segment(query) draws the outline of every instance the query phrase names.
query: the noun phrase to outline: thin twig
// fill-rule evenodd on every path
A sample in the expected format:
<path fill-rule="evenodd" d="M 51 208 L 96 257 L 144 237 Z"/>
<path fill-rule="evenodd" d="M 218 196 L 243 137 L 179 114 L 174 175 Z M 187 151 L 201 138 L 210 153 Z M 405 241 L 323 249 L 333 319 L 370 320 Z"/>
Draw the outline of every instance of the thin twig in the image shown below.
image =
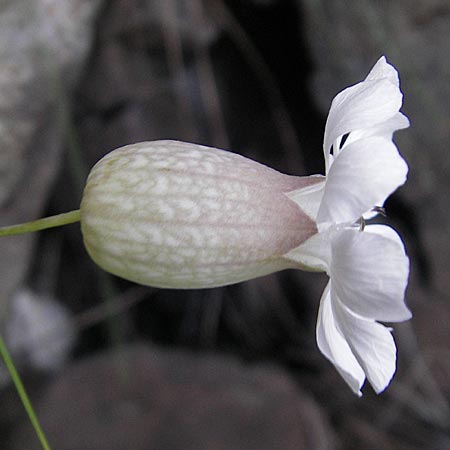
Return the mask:
<path fill-rule="evenodd" d="M 166 0 L 160 3 L 161 10 L 162 30 L 168 68 L 176 96 L 178 121 L 184 139 L 195 142 L 197 141 L 198 130 L 194 122 L 192 108 L 186 92 L 188 84 L 188 77 L 183 58 L 183 53 L 182 42 L 178 25 L 176 4 L 174 0 Z"/>
<path fill-rule="evenodd" d="M 4 340 L 0 334 L 0 352 L 9 373 L 14 383 L 15 387 L 34 429 L 43 449 L 46 450 L 50 450 L 50 447 L 43 431 L 41 427 L 36 414 L 30 400 L 12 359 L 7 349 Z"/>
<path fill-rule="evenodd" d="M 197 74 L 199 79 L 199 86 L 203 105 L 206 111 L 206 117 L 213 135 L 213 141 L 216 146 L 227 149 L 230 143 L 226 129 L 225 121 L 212 64 L 211 57 L 205 44 L 201 39 L 197 38 L 195 41 L 194 51 Z M 186 0 L 194 30 L 201 30 L 205 29 L 207 25 L 201 0 Z"/>

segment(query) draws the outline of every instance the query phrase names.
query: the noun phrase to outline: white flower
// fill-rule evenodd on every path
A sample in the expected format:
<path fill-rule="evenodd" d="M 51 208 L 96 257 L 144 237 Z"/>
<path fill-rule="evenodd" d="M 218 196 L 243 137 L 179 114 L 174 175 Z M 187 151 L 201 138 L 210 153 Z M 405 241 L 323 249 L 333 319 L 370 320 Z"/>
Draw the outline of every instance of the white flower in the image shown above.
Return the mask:
<path fill-rule="evenodd" d="M 320 350 L 336 367 L 355 393 L 359 394 L 366 376 L 376 392 L 382 392 L 395 372 L 396 349 L 390 330 L 376 321 L 396 322 L 411 318 L 403 301 L 410 266 L 401 239 L 391 228 L 379 225 L 362 226 L 365 220 L 376 214 L 375 206 L 381 207 L 388 196 L 406 180 L 407 167 L 391 138 L 394 131 L 408 126 L 408 119 L 399 112 L 402 102 L 397 73 L 382 57 L 364 81 L 341 92 L 333 101 L 325 129 L 324 145 L 326 176 L 297 177 L 285 175 L 249 159 L 223 150 L 175 141 L 144 142 L 116 149 L 96 164 L 89 176 L 80 208 L 83 237 L 87 249 L 94 261 L 109 272 L 142 284 L 170 288 L 201 288 L 227 285 L 288 268 L 326 271 L 330 278 L 321 300 L 317 328 L 317 340 Z"/>
<path fill-rule="evenodd" d="M 380 393 L 387 387 L 395 371 L 396 349 L 390 330 L 376 321 L 394 322 L 408 320 L 412 315 L 403 302 L 409 271 L 409 263 L 401 239 L 393 229 L 382 225 L 364 225 L 364 219 L 374 215 L 373 207 L 382 205 L 387 197 L 406 180 L 407 166 L 392 140 L 393 131 L 409 126 L 408 119 L 399 112 L 403 100 L 396 71 L 382 56 L 364 81 L 342 91 L 333 100 L 325 128 L 324 147 L 326 171 L 326 182 L 288 194 L 300 205 L 307 204 L 308 213 L 316 220 L 319 232 L 287 255 L 303 265 L 327 272 L 330 278 L 321 300 L 317 325 L 317 342 L 321 351 L 334 365 L 352 389 L 359 396 L 366 376 L 376 392 Z"/>

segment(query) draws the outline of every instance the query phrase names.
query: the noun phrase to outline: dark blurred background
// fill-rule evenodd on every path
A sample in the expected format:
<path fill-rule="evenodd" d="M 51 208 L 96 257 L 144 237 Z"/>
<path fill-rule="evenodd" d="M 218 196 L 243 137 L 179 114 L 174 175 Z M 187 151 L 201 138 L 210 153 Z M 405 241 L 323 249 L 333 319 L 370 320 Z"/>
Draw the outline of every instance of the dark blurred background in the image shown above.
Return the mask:
<path fill-rule="evenodd" d="M 53 449 L 252 450 L 329 449 L 449 449 L 450 347 L 450 220 L 450 80 L 450 4 L 448 0 L 393 1 L 347 0 L 107 0 L 2 0 L 0 8 L 0 226 L 77 209 L 89 168 L 108 151 L 123 145 L 143 140 L 180 139 L 231 150 L 293 175 L 323 173 L 322 136 L 328 108 L 335 93 L 363 79 L 382 54 L 400 71 L 405 111 L 412 125 L 394 138 L 410 167 L 409 180 L 387 203 L 387 221 L 403 236 L 412 263 L 407 302 L 415 315 L 410 322 L 393 326 L 398 348 L 398 371 L 388 390 L 378 397 L 367 387 L 361 400 L 353 395 L 330 363 L 318 352 L 315 341 L 316 310 L 327 278 L 320 274 L 287 271 L 229 287 L 195 291 L 162 290 L 137 286 L 102 272 L 87 257 L 78 225 L 0 241 L 0 314 L 2 330 L 32 398 Z M 4 368 L 0 366 L 0 447 L 7 449 L 40 448 Z"/>

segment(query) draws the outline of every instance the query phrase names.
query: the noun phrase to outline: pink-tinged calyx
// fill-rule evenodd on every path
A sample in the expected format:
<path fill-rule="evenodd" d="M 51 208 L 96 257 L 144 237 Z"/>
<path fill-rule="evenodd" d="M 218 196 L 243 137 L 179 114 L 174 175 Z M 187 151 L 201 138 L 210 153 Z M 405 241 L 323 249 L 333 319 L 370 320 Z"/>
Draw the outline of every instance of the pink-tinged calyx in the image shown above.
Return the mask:
<path fill-rule="evenodd" d="M 208 147 L 175 141 L 154 141 L 131 145 L 114 150 L 97 163 L 90 173 L 81 204 L 81 225 L 86 248 L 96 263 L 111 273 L 142 284 L 173 288 L 201 288 L 231 284 L 299 265 L 284 256 L 317 233 L 315 221 L 301 207 L 289 194 L 323 182 L 321 177 L 297 177 L 285 175 L 256 162 L 236 154 Z"/>

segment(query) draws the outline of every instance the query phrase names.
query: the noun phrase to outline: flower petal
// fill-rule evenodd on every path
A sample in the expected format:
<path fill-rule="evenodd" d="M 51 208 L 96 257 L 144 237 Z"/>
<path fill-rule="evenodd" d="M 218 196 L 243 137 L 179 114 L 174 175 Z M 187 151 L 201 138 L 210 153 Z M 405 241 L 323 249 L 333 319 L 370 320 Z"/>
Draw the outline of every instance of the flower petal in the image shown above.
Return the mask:
<path fill-rule="evenodd" d="M 352 131 L 349 135 L 344 144 L 342 148 L 344 148 L 351 143 L 363 138 L 373 136 L 381 136 L 387 139 L 392 139 L 393 134 L 396 130 L 403 129 L 409 127 L 410 123 L 408 118 L 404 115 L 402 113 L 398 112 L 391 118 L 384 122 L 374 124 L 373 126 L 362 129 Z"/>
<path fill-rule="evenodd" d="M 324 154 L 327 162 L 331 146 L 344 134 L 360 129 L 373 128 L 377 124 L 381 124 L 396 116 L 402 104 L 402 94 L 399 88 L 398 74 L 394 67 L 387 63 L 383 56 L 378 61 L 364 81 L 348 88 L 336 95 L 332 102 L 325 129 L 324 140 Z"/>
<path fill-rule="evenodd" d="M 393 230 L 381 225 L 375 226 L 368 225 L 363 232 L 353 228 L 344 230 L 336 234 L 331 245 L 331 256 L 330 275 L 333 287 L 342 303 L 352 311 L 357 314 L 367 318 L 390 322 L 402 321 L 411 318 L 411 313 L 404 303 L 404 295 L 409 273 L 409 260 L 405 253 L 400 237 Z"/>
<path fill-rule="evenodd" d="M 389 226 L 380 224 L 370 224 L 365 227 L 364 231 L 367 233 L 375 234 L 383 237 L 392 241 L 396 245 L 402 249 L 403 254 L 405 254 L 405 250 L 403 242 L 399 235 L 394 229 Z"/>
<path fill-rule="evenodd" d="M 398 86 L 399 82 L 398 74 L 395 68 L 387 62 L 385 56 L 381 56 L 371 70 L 367 76 L 365 80 L 367 81 L 381 79 L 386 78 L 394 84 Z"/>
<path fill-rule="evenodd" d="M 372 136 L 349 144 L 336 158 L 329 171 L 322 200 L 317 217 L 318 224 L 343 223 L 352 223 L 375 205 L 382 205 L 387 197 L 401 185 L 405 182 L 408 169 L 407 164 L 399 154 L 395 145 L 390 139 L 377 136 Z"/>
<path fill-rule="evenodd" d="M 317 233 L 295 248 L 283 255 L 284 258 L 294 263 L 294 267 L 301 270 L 318 271 L 323 271 L 328 273 L 331 261 L 331 242 L 333 237 L 334 231 L 331 229 L 324 232 Z"/>
<path fill-rule="evenodd" d="M 330 297 L 330 281 L 324 291 L 320 303 L 316 332 L 316 337 L 318 346 L 323 355 L 333 363 L 338 371 L 350 387 L 357 395 L 362 396 L 361 389 L 365 379 L 365 374 L 352 352 L 348 344 L 337 327 L 336 327 L 334 315 Z"/>
<path fill-rule="evenodd" d="M 332 292 L 331 297 L 332 309 L 338 326 L 350 348 L 359 363 L 362 367 L 370 383 L 377 394 L 383 391 L 387 386 L 395 373 L 396 367 L 396 346 L 390 330 L 384 326 L 374 321 L 363 318 L 354 314 L 346 308 Z"/>
<path fill-rule="evenodd" d="M 312 220 L 316 221 L 317 214 L 321 203 L 326 181 L 326 177 L 319 175 L 313 175 L 309 177 L 312 180 L 317 180 L 317 182 L 295 190 L 285 193 L 285 195 L 296 203 Z"/>

